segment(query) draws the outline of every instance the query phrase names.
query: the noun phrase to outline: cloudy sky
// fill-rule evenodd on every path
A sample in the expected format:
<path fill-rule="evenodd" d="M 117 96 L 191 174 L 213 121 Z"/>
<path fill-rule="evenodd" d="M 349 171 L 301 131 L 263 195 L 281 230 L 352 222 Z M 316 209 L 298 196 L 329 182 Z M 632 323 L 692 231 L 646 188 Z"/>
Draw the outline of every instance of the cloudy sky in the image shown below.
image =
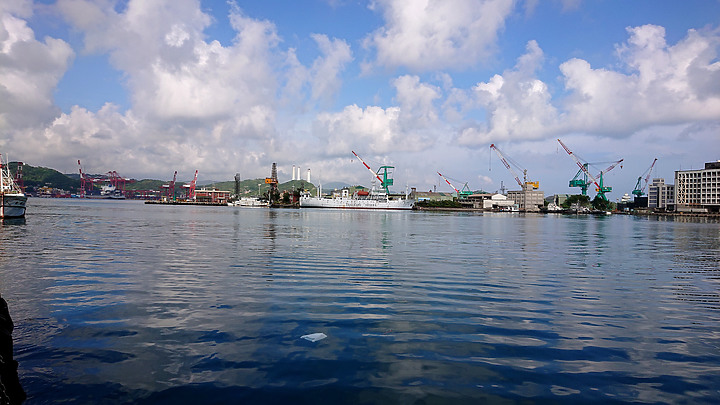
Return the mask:
<path fill-rule="evenodd" d="M 169 179 L 177 169 L 179 178 L 189 179 L 198 168 L 201 180 L 229 180 L 238 172 L 244 179 L 269 176 L 271 163 L 277 161 L 280 181 L 290 180 L 292 164 L 312 171 L 313 181 L 339 181 L 369 185 L 371 176 L 350 152 L 354 150 L 372 167 L 395 165 L 395 192 L 410 187 L 451 191 L 435 172 L 439 171 L 460 185 L 491 191 L 519 187 L 489 147 L 492 142 L 548 194 L 578 192 L 567 187 L 577 168 L 555 139 L 559 138 L 598 171 L 621 158 L 625 161 L 606 176 L 614 200 L 632 190 L 638 177 L 658 158 L 653 175 L 672 182 L 675 170 L 697 168 L 720 157 L 720 0 L 637 0 L 633 2 L 576 0 L 308 0 L 304 1 L 94 0 L 3 0 L 0 4 L 0 152 L 30 164 L 76 173 L 78 158 L 89 173 L 116 171 L 125 177 Z"/>

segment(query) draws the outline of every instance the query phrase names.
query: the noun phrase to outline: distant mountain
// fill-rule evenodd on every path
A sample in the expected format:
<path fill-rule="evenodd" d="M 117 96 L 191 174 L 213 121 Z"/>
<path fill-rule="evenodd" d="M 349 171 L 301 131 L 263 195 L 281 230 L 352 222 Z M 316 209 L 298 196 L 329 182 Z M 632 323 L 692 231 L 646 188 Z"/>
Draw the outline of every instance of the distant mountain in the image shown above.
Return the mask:
<path fill-rule="evenodd" d="M 323 183 L 322 186 L 323 190 L 327 190 L 327 191 L 331 190 L 340 189 L 348 187 L 351 187 L 351 185 L 347 183 L 341 182 L 330 182 L 328 183 Z"/>

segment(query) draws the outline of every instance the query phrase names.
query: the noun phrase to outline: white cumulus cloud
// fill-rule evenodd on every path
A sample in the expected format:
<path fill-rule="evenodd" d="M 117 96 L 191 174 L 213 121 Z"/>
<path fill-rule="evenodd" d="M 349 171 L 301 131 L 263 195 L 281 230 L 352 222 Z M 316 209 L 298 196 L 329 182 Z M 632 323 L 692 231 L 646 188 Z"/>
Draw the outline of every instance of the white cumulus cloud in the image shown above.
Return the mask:
<path fill-rule="evenodd" d="M 59 81 L 67 69 L 75 54 L 69 45 L 63 40 L 48 37 L 41 41 L 36 40 L 33 30 L 28 27 L 26 21 L 13 15 L 10 11 L 17 11 L 21 14 L 27 13 L 20 3 L 11 8 L 12 3 L 1 8 L 0 19 L 0 128 L 4 129 L 24 127 L 50 121 L 60 110 L 54 105 L 53 93 Z"/>
<path fill-rule="evenodd" d="M 621 67 L 616 70 L 605 68 L 594 68 L 585 60 L 575 58 L 562 63 L 559 67 L 566 93 L 553 97 L 547 84 L 537 78 L 536 71 L 542 64 L 542 52 L 534 40 L 528 43 L 526 54 L 520 57 L 515 67 L 476 85 L 474 104 L 486 113 L 486 121 L 467 125 L 458 132 L 459 143 L 470 146 L 480 146 L 492 141 L 541 139 L 570 133 L 583 133 L 627 137 L 641 129 L 657 125 L 672 125 L 700 121 L 718 120 L 720 115 L 720 63 L 716 60 L 720 47 L 720 35 L 718 31 L 689 31 L 687 37 L 673 45 L 666 44 L 664 28 L 647 24 L 646 26 L 628 28 L 629 38 L 627 42 L 616 47 Z"/>
<path fill-rule="evenodd" d="M 498 34 L 504 27 L 506 18 L 510 15 L 514 4 L 514 0 L 378 0 L 371 5 L 383 14 L 386 25 L 366 37 L 366 45 L 376 50 L 376 64 L 389 67 L 406 67 L 414 71 L 429 71 L 446 68 L 461 69 L 474 65 L 493 53 Z"/>

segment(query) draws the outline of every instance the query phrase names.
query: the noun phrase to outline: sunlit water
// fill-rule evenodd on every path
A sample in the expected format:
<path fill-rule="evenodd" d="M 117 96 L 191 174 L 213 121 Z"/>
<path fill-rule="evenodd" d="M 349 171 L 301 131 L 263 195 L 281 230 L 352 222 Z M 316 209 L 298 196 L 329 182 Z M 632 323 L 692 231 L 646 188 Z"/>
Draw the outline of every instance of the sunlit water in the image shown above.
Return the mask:
<path fill-rule="evenodd" d="M 613 401 L 715 403 L 720 401 L 720 223 L 698 219 L 540 215 L 254 209 L 250 208 L 146 205 L 135 201 L 30 200 L 26 220 L 0 223 L 0 292 L 7 301 L 16 326 L 14 337 L 21 381 L 29 396 L 27 403 L 308 403 L 312 404 L 534 402 L 576 403 Z M 321 331 L 328 337 L 313 343 L 300 336 Z"/>

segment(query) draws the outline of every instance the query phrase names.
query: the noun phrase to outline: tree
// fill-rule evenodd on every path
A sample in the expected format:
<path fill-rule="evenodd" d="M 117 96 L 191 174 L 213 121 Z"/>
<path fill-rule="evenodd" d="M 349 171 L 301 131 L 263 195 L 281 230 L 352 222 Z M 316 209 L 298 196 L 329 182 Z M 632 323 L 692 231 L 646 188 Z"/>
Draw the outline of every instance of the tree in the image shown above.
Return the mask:
<path fill-rule="evenodd" d="M 567 198 L 561 205 L 563 208 L 567 209 L 571 207 L 572 205 L 576 204 L 580 206 L 590 206 L 590 200 L 589 196 L 585 195 L 577 194 L 579 195 L 572 195 Z"/>
<path fill-rule="evenodd" d="M 597 196 L 593 199 L 592 204 L 593 208 L 596 210 L 606 211 L 610 211 L 614 210 L 614 206 L 615 204 L 607 200 L 603 199 L 598 196 Z"/>

